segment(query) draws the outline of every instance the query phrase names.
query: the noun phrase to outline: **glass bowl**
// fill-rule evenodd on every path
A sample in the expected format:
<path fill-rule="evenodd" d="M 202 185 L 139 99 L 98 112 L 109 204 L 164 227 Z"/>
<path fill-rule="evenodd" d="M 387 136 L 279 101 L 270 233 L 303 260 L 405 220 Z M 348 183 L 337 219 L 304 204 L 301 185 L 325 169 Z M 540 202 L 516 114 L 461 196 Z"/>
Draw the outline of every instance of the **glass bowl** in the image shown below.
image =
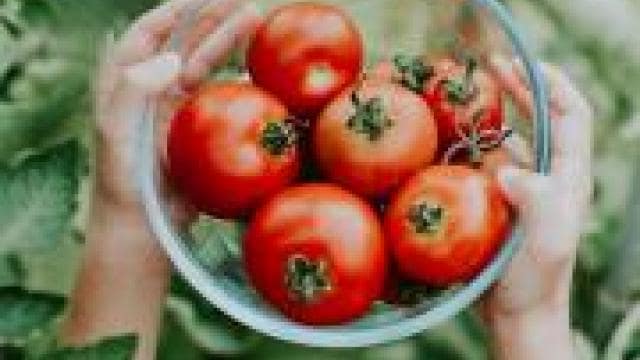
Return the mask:
<path fill-rule="evenodd" d="M 151 227 L 178 272 L 213 305 L 237 321 L 264 334 L 288 341 L 306 345 L 324 347 L 361 347 L 401 339 L 438 325 L 468 307 L 498 279 L 524 238 L 517 223 L 503 246 L 487 267 L 470 282 L 408 308 L 387 307 L 346 325 L 317 327 L 303 325 L 290 321 L 263 301 L 239 273 L 241 269 L 229 270 L 228 266 L 210 269 L 198 262 L 189 247 L 190 235 L 172 214 L 163 182 L 162 160 L 157 151 L 157 137 L 167 119 L 158 117 L 157 104 L 149 100 L 140 135 L 139 179 L 143 200 Z M 535 106 L 534 121 L 526 125 L 535 156 L 534 171 L 548 173 L 550 160 L 550 131 L 544 81 L 539 68 L 529 52 L 522 35 L 506 8 L 499 1 L 489 0 L 344 0 L 318 0 L 319 2 L 335 4 L 345 10 L 357 23 L 365 40 L 366 62 L 370 65 L 398 50 L 406 53 L 427 54 L 451 53 L 462 48 L 481 58 L 497 53 L 509 58 L 519 58 L 525 67 Z M 268 8 L 292 1 L 276 0 L 262 0 L 259 5 Z M 170 47 L 180 46 L 180 33 L 176 32 L 169 42 Z M 189 25 L 189 20 L 185 19 L 183 28 Z"/>

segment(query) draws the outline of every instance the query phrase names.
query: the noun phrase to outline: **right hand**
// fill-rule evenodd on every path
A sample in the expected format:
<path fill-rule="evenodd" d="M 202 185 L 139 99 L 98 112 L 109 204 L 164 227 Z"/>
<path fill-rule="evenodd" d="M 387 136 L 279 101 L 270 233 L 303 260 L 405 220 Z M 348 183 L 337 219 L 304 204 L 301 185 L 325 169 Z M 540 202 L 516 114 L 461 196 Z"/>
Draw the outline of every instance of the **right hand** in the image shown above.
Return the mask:
<path fill-rule="evenodd" d="M 494 337 L 495 357 L 501 359 L 571 359 L 573 346 L 569 312 L 571 283 L 578 244 L 587 219 L 592 191 L 592 179 L 591 170 L 593 113 L 587 101 L 565 74 L 552 65 L 542 64 L 549 90 L 552 134 L 552 160 L 551 173 L 547 175 L 537 174 L 511 166 L 500 169 L 498 175 L 501 187 L 511 203 L 518 209 L 524 233 L 524 242 L 501 278 L 483 300 L 483 315 Z M 532 98 L 522 66 L 517 63 L 503 63 L 495 66 L 494 73 L 504 89 L 512 96 L 524 117 L 531 118 L 533 113 Z"/>

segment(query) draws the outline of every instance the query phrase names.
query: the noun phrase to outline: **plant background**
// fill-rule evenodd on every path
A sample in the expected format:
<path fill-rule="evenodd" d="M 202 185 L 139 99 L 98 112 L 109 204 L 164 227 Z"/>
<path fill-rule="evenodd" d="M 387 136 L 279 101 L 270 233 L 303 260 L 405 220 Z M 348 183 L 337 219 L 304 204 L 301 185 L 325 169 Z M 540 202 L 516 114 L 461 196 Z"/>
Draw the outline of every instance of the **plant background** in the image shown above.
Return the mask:
<path fill-rule="evenodd" d="M 91 181 L 92 127 L 90 79 L 95 69 L 95 48 L 106 28 L 124 29 L 133 17 L 154 5 L 154 0 L 0 0 L 0 360 L 46 357 L 112 359 L 124 358 L 134 342 L 127 336 L 108 340 L 91 348 L 50 353 L 56 348 L 56 333 L 65 305 L 65 297 L 72 288 L 82 247 L 84 225 Z M 539 56 L 563 66 L 585 91 L 596 110 L 596 192 L 592 219 L 579 251 L 573 295 L 572 320 L 580 359 L 640 359 L 640 46 L 636 34 L 640 33 L 640 2 L 633 0 L 504 0 L 527 30 Z M 329 351 L 304 348 L 268 339 L 232 322 L 201 300 L 176 276 L 167 303 L 159 353 L 159 359 L 300 359 L 311 360 L 338 359 L 484 359 L 488 358 L 486 336 L 473 313 L 466 313 L 433 330 L 404 341 L 356 351 Z"/>

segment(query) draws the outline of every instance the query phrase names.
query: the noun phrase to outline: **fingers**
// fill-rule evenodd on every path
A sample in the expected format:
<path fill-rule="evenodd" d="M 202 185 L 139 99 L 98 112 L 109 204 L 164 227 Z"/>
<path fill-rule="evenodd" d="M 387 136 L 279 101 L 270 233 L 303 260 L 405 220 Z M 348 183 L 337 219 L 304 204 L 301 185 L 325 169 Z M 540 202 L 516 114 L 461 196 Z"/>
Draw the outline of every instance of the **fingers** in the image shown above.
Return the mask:
<path fill-rule="evenodd" d="M 488 69 L 504 91 L 510 94 L 521 116 L 528 119 L 532 118 L 534 111 L 534 106 L 532 97 L 526 81 L 522 76 L 522 71 L 520 66 L 514 61 L 508 61 L 501 57 L 493 57 L 488 62 Z"/>
<path fill-rule="evenodd" d="M 177 24 L 182 14 L 192 6 L 196 6 L 199 0 L 171 0 L 148 12 L 136 21 L 124 35 L 117 50 L 116 58 L 118 64 L 124 65 L 141 61 L 150 56 L 159 49 Z"/>
<path fill-rule="evenodd" d="M 115 36 L 113 32 L 108 32 L 105 36 L 103 47 L 98 53 L 97 57 L 100 61 L 98 68 L 98 72 L 96 80 L 95 97 L 95 104 L 98 115 L 105 114 L 110 106 L 110 102 L 119 80 L 119 69 L 113 58 L 116 45 Z"/>
<path fill-rule="evenodd" d="M 139 122 L 143 119 L 147 109 L 147 102 L 150 95 L 157 95 L 176 82 L 180 74 L 181 64 L 178 54 L 170 52 L 159 54 L 144 62 L 129 66 L 114 75 L 122 79 L 114 92 L 108 108 L 103 110 L 98 119 L 97 126 L 103 136 L 111 145 L 124 151 L 134 150 L 128 149 L 134 141 L 130 141 L 132 135 L 137 133 Z"/>
<path fill-rule="evenodd" d="M 591 195 L 592 187 L 592 180 L 591 167 L 593 146 L 592 141 L 593 116 L 589 105 L 585 98 L 577 89 L 566 75 L 556 67 L 543 63 L 543 70 L 550 84 L 558 105 L 558 109 L 561 116 L 552 122 L 553 141 L 555 154 L 552 165 L 552 173 L 567 194 L 572 194 L 574 199 L 578 204 L 579 208 L 586 208 Z"/>
<path fill-rule="evenodd" d="M 558 67 L 548 63 L 541 63 L 540 66 L 548 84 L 550 101 L 555 114 L 559 116 L 566 116 L 568 112 L 579 111 L 584 112 L 589 110 L 589 105 L 585 98 L 565 73 Z"/>
<path fill-rule="evenodd" d="M 238 46 L 242 40 L 246 38 L 253 33 L 260 22 L 260 16 L 258 10 L 254 4 L 250 3 L 245 3 L 229 18 L 218 27 L 213 33 L 208 36 L 193 53 L 191 57 L 187 62 L 183 76 L 183 80 L 186 86 L 189 86 L 199 82 L 202 77 L 206 75 L 211 67 L 219 65 L 224 61 L 234 48 Z"/>
<path fill-rule="evenodd" d="M 534 100 L 530 90 L 529 80 L 527 72 L 523 63 L 519 59 L 511 60 L 506 60 L 502 57 L 497 56 L 490 59 L 488 66 L 490 72 L 506 93 L 510 94 L 521 116 L 526 119 L 532 119 L 535 112 Z M 549 105 L 551 118 L 558 118 L 561 114 L 559 100 L 561 97 L 555 95 L 554 86 L 550 85 L 548 87 L 550 91 L 549 98 Z"/>
<path fill-rule="evenodd" d="M 591 109 L 586 99 L 575 86 L 571 80 L 558 68 L 549 64 L 542 64 L 542 69 L 549 83 L 554 101 L 557 103 L 559 117 L 554 126 L 556 126 L 555 133 L 557 137 L 556 145 L 563 154 L 573 154 L 586 155 L 591 145 L 590 141 L 592 128 L 593 116 Z"/>
<path fill-rule="evenodd" d="M 509 167 L 500 170 L 498 174 L 498 181 L 501 188 L 509 200 L 518 210 L 520 220 L 524 229 L 527 240 L 525 247 L 527 253 L 539 262 L 555 262 L 571 258 L 574 253 L 578 243 L 580 233 L 581 217 L 574 215 L 578 209 L 570 196 L 565 196 L 560 188 L 556 186 L 552 177 L 531 173 L 527 171 Z"/>
<path fill-rule="evenodd" d="M 182 55 L 191 56 L 185 63 L 182 79 L 186 87 L 193 86 L 205 76 L 211 67 L 219 65 L 240 42 L 253 32 L 260 22 L 259 13 L 255 5 L 237 0 L 215 0 L 204 4 L 202 8 L 198 10 L 198 18 L 195 30 L 186 37 Z M 117 65 L 129 65 L 143 61 L 154 54 L 165 42 L 182 17 L 187 11 L 192 10 L 203 4 L 205 0 L 172 0 L 152 10 L 138 20 L 125 35 L 116 49 L 112 62 Z M 167 79 L 166 75 L 159 79 L 147 76 L 144 85 L 153 87 L 161 86 Z M 156 81 L 158 85 L 153 85 L 150 81 Z M 101 85 L 109 82 L 101 81 Z"/>
<path fill-rule="evenodd" d="M 514 163 L 523 168 L 527 169 L 531 169 L 533 166 L 533 156 L 530 144 L 520 135 L 515 133 L 505 139 L 502 145 L 508 152 L 510 156 Z"/>
<path fill-rule="evenodd" d="M 188 58 L 206 36 L 211 33 L 231 15 L 236 11 L 241 4 L 241 0 L 214 0 L 207 3 L 198 13 L 191 31 L 185 37 L 181 52 L 184 57 Z"/>
<path fill-rule="evenodd" d="M 156 94 L 165 90 L 176 82 L 179 76 L 181 69 L 181 57 L 176 53 L 172 52 L 168 52 L 157 55 L 146 61 L 127 67 L 124 72 L 126 78 L 132 86 L 138 90 L 148 94 Z"/>
<path fill-rule="evenodd" d="M 592 138 L 592 112 L 585 98 L 562 71 L 553 65 L 543 63 L 540 66 L 548 84 L 549 91 L 552 122 L 552 142 L 554 157 L 553 161 L 552 172 L 560 178 L 570 181 L 577 179 L 589 179 L 589 168 L 591 160 Z M 516 61 L 509 61 L 496 57 L 490 61 L 490 68 L 495 77 L 505 90 L 511 94 L 520 112 L 527 117 L 531 117 L 534 111 L 533 100 L 526 82 L 526 75 L 523 65 Z M 567 187 L 572 187 L 570 183 Z"/>
<path fill-rule="evenodd" d="M 548 177 L 542 175 L 531 173 L 530 171 L 510 166 L 506 166 L 498 170 L 498 184 L 510 203 L 517 208 L 521 210 L 525 209 L 535 198 L 534 194 L 539 194 L 549 181 Z"/>

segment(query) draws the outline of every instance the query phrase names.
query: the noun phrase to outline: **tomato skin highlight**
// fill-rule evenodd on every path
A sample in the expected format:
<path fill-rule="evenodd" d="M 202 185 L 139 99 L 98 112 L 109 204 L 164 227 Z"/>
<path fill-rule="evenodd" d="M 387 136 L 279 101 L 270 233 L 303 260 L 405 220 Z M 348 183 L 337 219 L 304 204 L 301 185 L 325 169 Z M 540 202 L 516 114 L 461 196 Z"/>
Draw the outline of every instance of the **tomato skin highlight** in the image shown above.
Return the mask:
<path fill-rule="evenodd" d="M 495 255 L 503 243 L 510 229 L 510 212 L 504 197 L 493 179 L 481 171 L 458 165 L 435 166 L 425 170 L 411 179 L 395 194 L 386 210 L 384 222 L 385 235 L 391 249 L 400 272 L 409 279 L 433 286 L 446 286 L 470 280 L 480 272 Z M 422 229 L 418 230 L 416 223 L 412 218 L 414 209 L 426 204 L 441 211 L 438 216 L 430 218 L 434 227 L 428 230 Z"/>
<path fill-rule="evenodd" d="M 438 61 L 433 65 L 435 74 L 427 83 L 424 90 L 423 97 L 431 109 L 438 125 L 439 145 L 439 152 L 444 153 L 450 147 L 462 139 L 456 131 L 456 124 L 461 124 L 461 128 L 468 136 L 471 123 L 478 112 L 482 112 L 478 119 L 478 129 L 482 131 L 493 130 L 500 131 L 504 122 L 503 107 L 503 97 L 500 89 L 493 79 L 483 70 L 477 69 L 473 72 L 472 83 L 477 90 L 477 94 L 467 104 L 456 104 L 449 100 L 448 92 L 445 85 L 445 81 L 454 80 L 460 80 L 465 77 L 466 67 L 450 59 L 443 59 Z"/>
<path fill-rule="evenodd" d="M 390 122 L 376 125 L 365 123 L 365 129 L 348 125 L 359 107 L 353 103 L 353 90 L 346 92 L 329 105 L 316 121 L 313 133 L 313 143 L 315 158 L 325 176 L 360 195 L 370 198 L 380 198 L 385 196 L 407 178 L 420 169 L 432 163 L 435 158 L 438 140 L 435 122 L 431 113 L 425 103 L 418 95 L 395 84 L 378 81 L 363 82 L 355 91 L 362 104 L 379 98 L 383 117 Z"/>
<path fill-rule="evenodd" d="M 256 213 L 244 237 L 243 254 L 245 267 L 252 283 L 265 299 L 293 320 L 312 325 L 332 325 L 347 322 L 365 314 L 375 300 L 382 295 L 387 269 L 387 255 L 381 226 L 373 209 L 358 197 L 336 186 L 328 184 L 306 184 L 286 189 L 263 205 Z M 293 257 L 300 257 L 311 262 L 324 262 L 330 287 L 316 294 L 312 301 L 305 301 L 297 297 L 288 285 L 287 278 L 288 261 Z"/>
<path fill-rule="evenodd" d="M 295 115 L 311 118 L 315 117 L 329 101 L 355 82 L 359 78 L 363 63 L 363 43 L 355 23 L 340 9 L 330 5 L 302 2 L 278 7 L 267 16 L 265 21 L 258 29 L 249 47 L 247 54 L 247 66 L 254 82 L 259 86 L 276 95 Z"/>
<path fill-rule="evenodd" d="M 273 154 L 263 145 L 263 137 L 269 124 L 283 126 L 288 113 L 285 107 L 276 99 L 262 90 L 250 84 L 229 82 L 225 83 L 212 83 L 204 86 L 186 103 L 179 109 L 172 120 L 168 137 L 167 152 L 171 177 L 176 186 L 200 211 L 223 218 L 235 218 L 244 216 L 266 198 L 277 192 L 294 181 L 298 174 L 300 165 L 299 152 L 295 145 L 284 149 L 281 154 Z"/>

